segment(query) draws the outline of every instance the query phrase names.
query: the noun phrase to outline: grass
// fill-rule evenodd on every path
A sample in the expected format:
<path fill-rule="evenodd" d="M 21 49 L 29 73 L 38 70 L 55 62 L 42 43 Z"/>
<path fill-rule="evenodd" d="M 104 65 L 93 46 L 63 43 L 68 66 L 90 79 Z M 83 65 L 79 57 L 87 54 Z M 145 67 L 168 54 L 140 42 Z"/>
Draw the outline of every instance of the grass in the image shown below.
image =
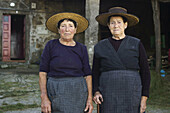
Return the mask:
<path fill-rule="evenodd" d="M 4 95 L 4 96 L 0 98 L 1 99 L 9 97 L 15 97 L 19 96 L 26 95 L 31 92 L 36 92 L 34 91 L 19 91 L 16 90 L 12 91 L 0 92 L 0 95 Z"/>
<path fill-rule="evenodd" d="M 148 100 L 148 104 L 147 104 L 149 108 L 154 109 L 158 108 L 161 109 L 170 109 L 170 73 L 165 77 L 161 77 L 159 73 L 157 73 L 153 70 L 151 70 L 151 81 L 150 92 L 150 96 Z M 30 77 L 30 76 L 28 77 L 30 81 L 29 82 L 25 81 L 28 79 L 26 77 L 22 76 L 24 81 L 18 82 L 7 82 L 3 81 L 0 83 L 0 87 L 1 91 L 0 90 L 0 95 L 3 95 L 3 97 L 1 98 L 0 99 L 9 97 L 19 97 L 25 95 L 27 95 L 26 96 L 35 91 L 37 92 L 37 91 L 39 92 L 38 84 L 37 80 L 37 76 Z M 31 108 L 36 108 L 41 106 L 35 103 L 26 105 L 21 103 L 8 105 L 10 104 L 4 102 L 0 108 L 0 113 L 2 113 L 5 111 L 10 111 L 21 110 Z M 25 84 L 26 83 L 28 84 Z"/>
<path fill-rule="evenodd" d="M 4 103 L 3 106 L 0 107 L 0 111 L 1 109 L 0 113 L 2 113 L 4 111 L 10 111 L 21 110 L 30 108 L 34 108 L 41 107 L 39 105 L 35 104 L 26 105 L 19 103 L 12 105 L 8 105 Z"/>
<path fill-rule="evenodd" d="M 34 89 L 36 88 L 33 88 L 33 86 L 35 87 L 36 84 L 38 84 L 34 82 L 26 84 L 21 83 L 17 82 L 4 82 L 0 84 L 0 90 L 1 88 L 0 95 L 3 95 L 3 97 L 0 97 L 0 99 L 6 98 L 9 97 L 14 97 L 19 96 L 26 95 L 31 92 L 35 92 L 35 90 L 28 90 L 28 88 L 33 89 Z M 31 84 L 35 84 L 33 85 Z"/>
<path fill-rule="evenodd" d="M 26 103 L 28 104 L 22 103 L 21 99 L 25 99 L 23 100 L 27 101 L 27 96 L 29 97 L 31 95 L 36 96 L 38 92 L 39 93 L 38 81 L 37 77 L 39 76 L 30 75 L 32 76 L 24 75 L 19 75 L 15 76 L 11 75 L 7 75 L 11 78 L 9 80 L 8 77 L 4 77 L 0 83 L 0 100 L 1 102 L 1 98 L 3 102 L 1 106 L 0 104 L 0 113 L 2 113 L 6 111 L 11 111 L 22 110 L 30 108 L 35 108 L 40 107 L 40 104 L 36 103 L 36 101 L 33 103 Z M 13 98 L 9 101 L 13 100 L 15 102 L 13 103 L 6 102 L 6 100 L 4 99 L 9 98 L 7 97 Z"/>
<path fill-rule="evenodd" d="M 170 78 L 170 74 L 166 75 L 166 77 L 161 77 L 161 75 L 160 74 L 155 72 L 156 71 L 151 70 L 151 81 L 150 92 L 150 96 L 148 102 L 148 104 L 154 106 L 152 107 L 163 108 L 169 108 L 170 106 L 170 81 L 169 83 Z"/>

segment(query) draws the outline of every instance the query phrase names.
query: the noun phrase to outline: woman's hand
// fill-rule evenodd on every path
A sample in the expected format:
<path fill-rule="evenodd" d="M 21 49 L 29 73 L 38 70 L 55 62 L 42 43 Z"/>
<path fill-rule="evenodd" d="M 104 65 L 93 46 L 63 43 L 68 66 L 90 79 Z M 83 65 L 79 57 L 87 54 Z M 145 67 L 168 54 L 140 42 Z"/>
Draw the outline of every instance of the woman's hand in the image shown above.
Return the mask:
<path fill-rule="evenodd" d="M 44 113 L 51 113 L 51 103 L 47 95 L 47 90 L 46 86 L 47 82 L 47 73 L 45 72 L 39 72 L 39 83 L 41 94 L 41 111 Z"/>
<path fill-rule="evenodd" d="M 86 107 L 84 111 L 88 113 L 92 113 L 93 109 L 93 105 L 92 98 L 88 98 L 86 103 Z"/>
<path fill-rule="evenodd" d="M 92 95 L 92 76 L 90 75 L 85 77 L 87 85 L 88 93 L 88 98 L 86 103 L 86 107 L 84 111 L 88 113 L 92 113 L 93 108 Z"/>
<path fill-rule="evenodd" d="M 93 99 L 93 100 L 95 103 L 96 104 L 101 104 L 103 102 L 103 98 L 99 91 L 97 91 L 94 96 Z"/>
<path fill-rule="evenodd" d="M 51 103 L 47 96 L 41 96 L 41 111 L 44 113 L 51 113 Z"/>
<path fill-rule="evenodd" d="M 140 109 L 140 113 L 141 113 L 145 112 L 146 108 L 146 104 L 147 98 L 146 96 L 142 96 L 141 101 Z"/>

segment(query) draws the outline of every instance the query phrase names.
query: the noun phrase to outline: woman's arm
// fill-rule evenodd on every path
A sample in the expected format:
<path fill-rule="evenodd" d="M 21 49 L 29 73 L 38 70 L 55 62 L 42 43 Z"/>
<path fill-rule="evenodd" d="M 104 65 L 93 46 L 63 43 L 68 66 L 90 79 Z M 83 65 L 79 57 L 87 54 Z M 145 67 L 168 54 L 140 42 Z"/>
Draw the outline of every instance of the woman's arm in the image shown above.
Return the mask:
<path fill-rule="evenodd" d="M 41 111 L 45 113 L 51 113 L 51 103 L 48 97 L 47 92 L 46 83 L 47 85 L 47 73 L 45 72 L 39 72 L 39 83 L 41 94 Z"/>
<path fill-rule="evenodd" d="M 101 104 L 103 102 L 103 98 L 98 88 L 99 86 L 99 82 L 100 70 L 99 72 L 100 68 L 100 60 L 95 57 L 95 55 L 94 53 L 93 60 L 92 75 L 93 75 L 92 78 L 93 83 L 92 81 L 93 85 L 93 96 L 94 94 L 93 100 L 95 103 L 96 104 Z"/>
<path fill-rule="evenodd" d="M 142 94 L 140 106 L 140 113 L 143 113 L 146 109 L 147 106 L 146 103 L 149 96 L 150 80 L 151 79 L 150 74 L 149 66 L 148 64 L 146 52 L 144 47 L 142 43 L 140 43 L 139 48 L 139 59 L 140 73 L 142 85 Z"/>
<path fill-rule="evenodd" d="M 139 69 L 140 73 L 142 86 L 142 96 L 150 97 L 149 96 L 150 81 L 151 77 L 150 76 L 150 72 L 148 63 L 147 58 L 146 52 L 144 47 L 142 43 L 140 43 L 139 48 L 139 61 L 140 71 Z"/>
<path fill-rule="evenodd" d="M 95 95 L 95 93 L 99 91 L 100 93 L 98 86 L 99 88 L 99 83 L 100 69 L 100 59 L 96 58 L 95 52 L 93 58 L 92 72 L 92 83 L 93 89 L 92 87 L 93 91 L 93 95 Z"/>
<path fill-rule="evenodd" d="M 90 67 L 89 62 L 88 54 L 86 46 L 84 46 L 83 49 L 83 56 L 82 60 L 83 58 L 82 62 L 83 66 L 83 70 L 87 86 L 88 92 L 88 96 L 86 104 L 86 107 L 84 111 L 90 113 L 92 113 L 93 108 L 92 95 L 92 80 L 91 71 Z"/>
<path fill-rule="evenodd" d="M 85 111 L 89 110 L 88 111 L 88 113 L 92 113 L 93 108 L 92 95 L 92 76 L 90 75 L 85 77 L 87 85 L 88 91 L 88 98 L 87 99 Z"/>

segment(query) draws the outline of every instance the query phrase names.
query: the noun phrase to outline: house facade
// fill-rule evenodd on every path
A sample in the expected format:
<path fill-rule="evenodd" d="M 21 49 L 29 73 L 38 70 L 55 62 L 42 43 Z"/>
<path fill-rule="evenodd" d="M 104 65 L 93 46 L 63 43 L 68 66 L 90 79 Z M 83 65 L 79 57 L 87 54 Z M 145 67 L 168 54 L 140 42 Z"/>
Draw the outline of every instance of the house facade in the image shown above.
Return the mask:
<path fill-rule="evenodd" d="M 75 12 L 81 14 L 85 16 L 84 9 L 85 11 L 84 5 L 85 7 L 85 1 L 78 2 L 74 1 L 71 0 L 66 2 L 63 0 L 0 0 L 0 27 L 0 60 L 1 64 L 6 64 L 10 65 L 17 64 L 36 64 L 40 61 L 40 56 L 45 45 L 49 40 L 56 38 L 58 38 L 58 34 L 53 33 L 47 30 L 46 26 L 45 25 L 46 20 L 52 15 L 59 12 Z M 84 43 L 84 33 L 76 35 L 75 40 L 80 41 L 78 42 Z M 71 8 L 74 7 L 74 9 Z"/>

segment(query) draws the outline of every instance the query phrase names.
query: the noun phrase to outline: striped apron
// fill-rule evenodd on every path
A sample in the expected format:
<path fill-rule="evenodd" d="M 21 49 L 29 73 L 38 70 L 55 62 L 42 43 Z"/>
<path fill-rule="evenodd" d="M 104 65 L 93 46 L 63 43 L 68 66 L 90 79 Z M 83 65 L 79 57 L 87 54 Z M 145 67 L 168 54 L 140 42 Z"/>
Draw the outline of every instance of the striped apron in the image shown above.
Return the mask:
<path fill-rule="evenodd" d="M 138 71 L 122 70 L 112 70 L 114 71 L 102 72 L 102 73 L 100 77 L 100 82 L 99 80 L 100 85 L 99 88 L 103 97 L 104 101 L 103 102 L 100 106 L 100 113 L 139 113 L 139 109 L 141 97 L 141 92 L 142 88 L 140 75 L 139 75 Z"/>
<path fill-rule="evenodd" d="M 49 77 L 47 81 L 47 88 L 48 96 L 51 102 L 52 112 L 53 113 L 84 113 L 84 110 L 86 105 L 87 95 L 88 95 L 86 81 L 84 78 L 85 77 L 67 77 L 59 78 Z"/>

